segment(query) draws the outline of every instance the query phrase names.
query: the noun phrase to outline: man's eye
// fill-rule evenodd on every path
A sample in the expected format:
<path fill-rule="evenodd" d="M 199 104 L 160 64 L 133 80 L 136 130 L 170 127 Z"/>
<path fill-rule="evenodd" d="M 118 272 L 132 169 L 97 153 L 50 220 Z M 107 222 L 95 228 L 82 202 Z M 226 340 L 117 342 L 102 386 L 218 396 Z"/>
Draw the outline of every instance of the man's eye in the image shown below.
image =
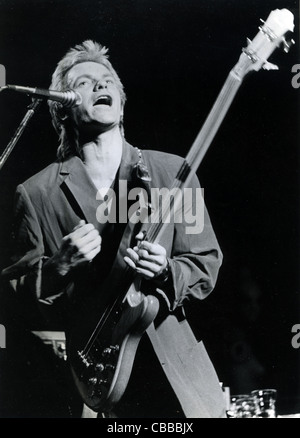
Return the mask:
<path fill-rule="evenodd" d="M 114 80 L 112 79 L 107 79 L 106 82 L 108 84 L 114 84 Z"/>
<path fill-rule="evenodd" d="M 76 87 L 83 87 L 88 86 L 91 82 L 88 80 L 84 80 L 80 81 L 79 83 L 77 83 Z"/>

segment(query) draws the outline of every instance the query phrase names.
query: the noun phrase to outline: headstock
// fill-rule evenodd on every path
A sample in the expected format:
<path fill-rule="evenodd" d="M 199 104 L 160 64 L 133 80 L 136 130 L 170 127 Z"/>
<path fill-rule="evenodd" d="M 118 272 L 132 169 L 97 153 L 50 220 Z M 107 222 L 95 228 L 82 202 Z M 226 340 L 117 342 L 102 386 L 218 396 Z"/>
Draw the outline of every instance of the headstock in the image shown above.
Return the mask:
<path fill-rule="evenodd" d="M 266 21 L 261 20 L 263 24 L 259 28 L 259 32 L 252 41 L 247 39 L 248 44 L 246 48 L 244 48 L 239 60 L 239 61 L 233 70 L 237 76 L 242 77 L 250 71 L 253 70 L 257 71 L 262 68 L 267 69 L 278 69 L 278 67 L 268 62 L 267 60 L 274 50 L 282 44 L 284 51 L 288 51 L 293 41 L 287 42 L 285 38 L 286 33 L 294 30 L 294 15 L 287 9 L 276 9 L 270 13 Z"/>

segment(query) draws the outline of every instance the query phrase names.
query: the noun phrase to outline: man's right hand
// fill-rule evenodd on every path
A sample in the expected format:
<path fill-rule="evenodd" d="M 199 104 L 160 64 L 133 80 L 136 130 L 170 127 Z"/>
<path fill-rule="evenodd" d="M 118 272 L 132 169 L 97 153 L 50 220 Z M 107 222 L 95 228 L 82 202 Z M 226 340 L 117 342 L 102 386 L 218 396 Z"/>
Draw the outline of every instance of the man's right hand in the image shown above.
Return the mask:
<path fill-rule="evenodd" d="M 61 246 L 60 248 L 54 257 L 57 270 L 60 275 L 65 275 L 77 266 L 90 262 L 101 250 L 101 237 L 93 225 L 89 223 L 88 224 L 83 220 L 81 220 L 71 233 L 63 237 Z"/>

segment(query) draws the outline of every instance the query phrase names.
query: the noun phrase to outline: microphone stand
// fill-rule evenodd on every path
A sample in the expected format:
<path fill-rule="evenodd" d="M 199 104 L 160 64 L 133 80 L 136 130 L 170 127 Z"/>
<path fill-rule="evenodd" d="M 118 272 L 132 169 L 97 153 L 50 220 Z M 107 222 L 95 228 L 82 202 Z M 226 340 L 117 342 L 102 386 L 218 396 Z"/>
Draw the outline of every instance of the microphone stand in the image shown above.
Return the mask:
<path fill-rule="evenodd" d="M 17 143 L 29 121 L 42 101 L 42 99 L 33 99 L 32 103 L 28 106 L 28 110 L 25 115 L 16 131 L 15 132 L 12 138 L 6 147 L 4 151 L 0 157 L 0 171 L 12 151 Z"/>

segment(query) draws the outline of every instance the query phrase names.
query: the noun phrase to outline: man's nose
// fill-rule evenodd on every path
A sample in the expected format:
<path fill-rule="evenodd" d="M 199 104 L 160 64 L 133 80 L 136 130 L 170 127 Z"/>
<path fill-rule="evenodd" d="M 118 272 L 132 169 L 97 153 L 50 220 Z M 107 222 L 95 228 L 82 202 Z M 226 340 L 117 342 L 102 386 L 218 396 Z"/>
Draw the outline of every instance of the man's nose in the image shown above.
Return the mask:
<path fill-rule="evenodd" d="M 100 80 L 96 82 L 94 88 L 96 90 L 98 90 L 102 88 L 106 88 L 107 86 L 106 81 L 104 80 Z"/>

